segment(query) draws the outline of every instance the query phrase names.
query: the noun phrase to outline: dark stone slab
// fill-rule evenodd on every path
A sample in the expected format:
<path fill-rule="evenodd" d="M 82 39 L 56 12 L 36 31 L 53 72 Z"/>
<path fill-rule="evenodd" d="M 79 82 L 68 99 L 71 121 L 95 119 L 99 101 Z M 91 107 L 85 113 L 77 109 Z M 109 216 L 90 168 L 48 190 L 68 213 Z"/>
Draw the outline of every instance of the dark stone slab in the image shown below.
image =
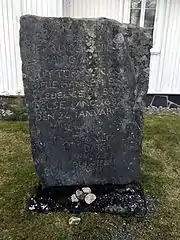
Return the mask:
<path fill-rule="evenodd" d="M 168 95 L 168 100 L 180 106 L 180 95 Z"/>
<path fill-rule="evenodd" d="M 44 187 L 65 185 L 92 184 L 124 184 L 138 179 L 140 175 L 140 168 L 143 116 L 142 108 L 144 96 L 147 92 L 149 71 L 150 43 L 143 31 L 132 26 L 123 25 L 116 21 L 102 18 L 98 19 L 47 18 L 26 15 L 21 18 L 20 42 L 22 62 L 23 79 L 25 92 L 25 97 L 28 107 L 33 159 L 40 181 Z"/>
<path fill-rule="evenodd" d="M 152 106 L 159 107 L 159 106 L 163 107 L 167 107 L 168 105 L 167 96 L 159 96 L 161 95 L 157 96 L 159 95 L 155 96 L 153 102 L 152 101 Z"/>
<path fill-rule="evenodd" d="M 169 106 L 167 107 L 171 108 L 175 108 L 175 109 L 180 107 L 179 105 L 173 103 L 169 103 Z"/>

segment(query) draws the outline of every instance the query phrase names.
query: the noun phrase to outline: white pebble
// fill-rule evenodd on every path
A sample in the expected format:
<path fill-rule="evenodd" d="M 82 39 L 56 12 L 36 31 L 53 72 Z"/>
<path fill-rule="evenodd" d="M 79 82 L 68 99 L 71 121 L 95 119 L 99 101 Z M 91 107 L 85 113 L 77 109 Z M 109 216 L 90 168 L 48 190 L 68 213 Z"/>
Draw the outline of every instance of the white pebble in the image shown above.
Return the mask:
<path fill-rule="evenodd" d="M 89 187 L 84 187 L 83 186 L 82 191 L 87 194 L 91 193 L 91 188 Z"/>
<path fill-rule="evenodd" d="M 84 191 L 82 191 L 78 189 L 77 191 L 76 189 L 76 197 L 81 200 L 83 200 L 85 196 L 83 192 Z"/>
<path fill-rule="evenodd" d="M 85 200 L 86 203 L 89 204 L 93 203 L 96 199 L 96 195 L 92 193 L 90 193 L 86 195 Z"/>
<path fill-rule="evenodd" d="M 30 211 L 35 210 L 35 206 L 33 205 L 28 207 L 30 208 L 29 209 Z"/>
<path fill-rule="evenodd" d="M 74 193 L 71 197 L 71 201 L 74 202 L 78 202 L 79 201 L 76 195 Z"/>
<path fill-rule="evenodd" d="M 69 220 L 69 225 L 78 225 L 80 223 L 81 219 L 82 218 L 75 217 L 71 217 Z"/>

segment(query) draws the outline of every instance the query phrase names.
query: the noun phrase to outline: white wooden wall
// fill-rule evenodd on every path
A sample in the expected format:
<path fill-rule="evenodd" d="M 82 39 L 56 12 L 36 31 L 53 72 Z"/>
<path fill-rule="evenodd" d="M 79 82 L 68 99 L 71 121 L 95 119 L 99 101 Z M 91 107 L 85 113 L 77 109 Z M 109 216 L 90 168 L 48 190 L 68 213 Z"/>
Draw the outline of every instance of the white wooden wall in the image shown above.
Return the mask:
<path fill-rule="evenodd" d="M 159 0 L 156 13 L 156 19 L 154 37 L 154 45 L 151 51 L 151 66 L 149 86 L 149 93 L 176 94 L 180 94 L 180 0 Z"/>
<path fill-rule="evenodd" d="M 32 14 L 42 16 L 54 16 L 60 17 L 64 16 L 77 17 L 106 17 L 115 19 L 121 22 L 129 23 L 130 15 L 130 6 L 131 0 L 0 0 L 0 95 L 11 95 L 24 94 L 23 89 L 21 69 L 21 64 L 19 44 L 19 19 L 22 14 Z M 157 93 L 170 94 L 180 94 L 180 10 L 180 0 L 158 0 L 156 15 L 154 35 L 154 45 L 152 50 L 149 88 L 148 92 L 153 94 Z M 140 25 L 143 26 L 143 12 L 142 10 L 140 22 Z M 142 0 L 142 7 L 144 7 L 146 0 Z"/>
<path fill-rule="evenodd" d="M 30 14 L 42 16 L 53 16 L 62 17 L 62 0 L 0 0 L 0 95 L 16 95 L 19 93 L 23 95 L 24 93 L 23 88 L 21 67 L 21 63 L 19 43 L 19 30 L 20 26 L 19 22 L 20 16 L 26 14 Z"/>
<path fill-rule="evenodd" d="M 64 3 L 64 16 L 67 16 L 76 18 L 80 18 L 87 17 L 85 18 L 104 17 L 114 19 L 115 19 L 121 22 L 129 22 L 130 10 L 130 0 L 65 0 Z"/>

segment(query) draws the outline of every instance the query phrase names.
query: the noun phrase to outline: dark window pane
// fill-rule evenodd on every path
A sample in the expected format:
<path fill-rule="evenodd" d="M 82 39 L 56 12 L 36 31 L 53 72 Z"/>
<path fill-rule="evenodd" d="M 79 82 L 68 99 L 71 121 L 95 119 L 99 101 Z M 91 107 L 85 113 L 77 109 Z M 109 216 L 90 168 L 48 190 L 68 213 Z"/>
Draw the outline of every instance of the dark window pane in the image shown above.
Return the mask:
<path fill-rule="evenodd" d="M 131 7 L 132 9 L 137 8 L 141 8 L 141 1 L 143 0 L 132 0 L 131 3 Z"/>
<path fill-rule="evenodd" d="M 146 9 L 145 14 L 145 18 L 144 25 L 145 29 L 147 27 L 154 27 L 155 12 L 155 10 Z"/>
<path fill-rule="evenodd" d="M 146 8 L 154 8 L 155 9 L 156 8 L 156 4 L 157 0 L 146 0 Z"/>
<path fill-rule="evenodd" d="M 140 10 L 132 10 L 134 9 L 131 10 L 130 23 L 138 26 L 139 26 L 140 18 Z"/>

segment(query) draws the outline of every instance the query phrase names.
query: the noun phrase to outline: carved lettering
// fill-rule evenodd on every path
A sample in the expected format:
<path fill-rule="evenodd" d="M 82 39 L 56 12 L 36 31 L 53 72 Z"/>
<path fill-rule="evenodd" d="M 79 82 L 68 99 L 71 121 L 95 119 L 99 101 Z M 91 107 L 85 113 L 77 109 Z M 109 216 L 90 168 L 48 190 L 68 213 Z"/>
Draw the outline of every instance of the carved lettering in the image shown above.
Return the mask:
<path fill-rule="evenodd" d="M 65 94 L 61 92 L 56 92 L 58 93 L 54 92 L 49 93 L 51 92 L 46 92 L 43 98 L 42 99 L 50 100 L 50 99 L 54 100 L 57 99 L 61 99 L 67 97 L 66 95 L 65 97 Z"/>
<path fill-rule="evenodd" d="M 40 82 L 34 82 L 33 87 L 36 89 L 57 89 L 58 87 L 58 82 L 56 81 L 48 82 L 42 81 L 38 81 Z"/>
<path fill-rule="evenodd" d="M 66 102 L 65 101 L 61 101 L 59 107 L 59 109 L 65 109 L 66 107 Z"/>
<path fill-rule="evenodd" d="M 86 115 L 84 111 L 81 111 L 79 115 L 80 118 L 82 116 L 84 119 L 86 116 Z"/>
<path fill-rule="evenodd" d="M 87 102 L 83 101 L 79 101 L 76 106 L 76 107 L 80 106 L 78 107 L 84 108 L 85 106 L 89 106 L 89 104 Z"/>
<path fill-rule="evenodd" d="M 45 93 L 45 99 L 50 99 L 50 93 Z"/>
<path fill-rule="evenodd" d="M 106 113 L 104 109 L 100 109 L 98 112 L 98 115 L 107 115 L 107 111 Z"/>
<path fill-rule="evenodd" d="M 47 109 L 50 110 L 58 110 L 59 108 L 59 103 L 57 102 L 53 102 L 51 103 L 47 103 Z"/>
<path fill-rule="evenodd" d="M 44 113 L 40 113 L 36 114 L 36 121 L 43 121 L 54 120 L 55 118 L 54 114 L 50 114 L 46 112 L 42 112 Z"/>
<path fill-rule="evenodd" d="M 90 116 L 91 117 L 94 115 L 88 111 L 86 111 L 85 114 L 86 117 Z"/>
<path fill-rule="evenodd" d="M 112 113 L 111 109 L 105 108 L 103 109 L 97 109 L 89 111 L 85 110 L 82 110 L 79 115 L 79 117 L 83 117 L 83 118 L 87 117 L 98 116 L 104 116 L 102 115 L 107 116 L 111 114 L 112 114 Z"/>

